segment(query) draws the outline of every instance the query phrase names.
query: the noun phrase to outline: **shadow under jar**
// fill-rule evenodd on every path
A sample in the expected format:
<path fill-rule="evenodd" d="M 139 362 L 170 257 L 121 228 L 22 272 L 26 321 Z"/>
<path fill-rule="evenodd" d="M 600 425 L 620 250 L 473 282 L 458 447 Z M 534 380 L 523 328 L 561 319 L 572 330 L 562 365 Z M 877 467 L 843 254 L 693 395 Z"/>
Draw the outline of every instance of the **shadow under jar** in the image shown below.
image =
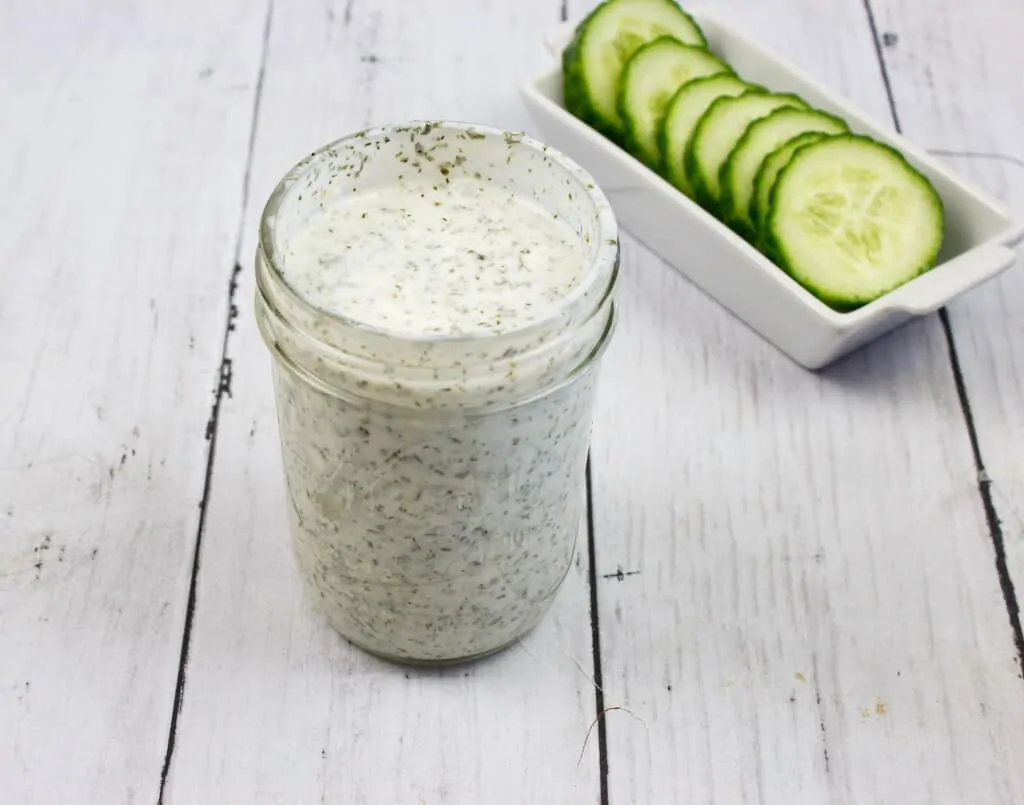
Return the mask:
<path fill-rule="evenodd" d="M 296 165 L 274 190 L 263 213 L 257 256 L 257 323 L 273 355 L 277 408 L 296 560 L 318 606 L 344 638 L 373 653 L 400 662 L 440 664 L 477 658 L 507 647 L 533 627 L 546 611 L 570 567 L 584 504 L 583 488 L 598 360 L 612 335 L 619 249 L 616 222 L 607 201 L 588 174 L 560 154 L 523 135 L 460 123 L 419 123 L 371 129 L 330 144 Z"/>

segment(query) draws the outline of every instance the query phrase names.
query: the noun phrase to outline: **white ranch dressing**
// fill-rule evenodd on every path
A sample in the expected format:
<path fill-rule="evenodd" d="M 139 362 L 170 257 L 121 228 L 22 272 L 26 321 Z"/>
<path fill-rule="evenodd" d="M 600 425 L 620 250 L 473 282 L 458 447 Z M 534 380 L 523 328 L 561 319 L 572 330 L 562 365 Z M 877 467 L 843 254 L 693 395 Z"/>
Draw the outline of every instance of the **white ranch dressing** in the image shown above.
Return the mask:
<path fill-rule="evenodd" d="M 549 317 L 583 277 L 587 266 L 578 234 L 534 202 L 482 181 L 464 177 L 448 184 L 389 185 L 364 193 L 336 197 L 291 237 L 281 268 L 287 282 L 313 306 L 398 336 L 499 334 L 527 326 Z"/>
<path fill-rule="evenodd" d="M 297 559 L 318 606 L 341 635 L 375 653 L 399 660 L 439 663 L 488 654 L 519 638 L 542 617 L 570 566 L 584 505 L 583 475 L 589 438 L 597 356 L 611 331 L 616 242 L 599 236 L 614 233 L 614 220 L 602 196 L 588 197 L 585 173 L 571 174 L 538 147 L 508 136 L 427 125 L 330 147 L 297 170 L 284 201 L 267 205 L 258 260 L 260 328 L 275 354 L 277 404 Z M 388 157 L 402 167 L 393 181 L 386 181 Z M 273 229 L 273 271 L 267 256 L 268 218 Z"/>

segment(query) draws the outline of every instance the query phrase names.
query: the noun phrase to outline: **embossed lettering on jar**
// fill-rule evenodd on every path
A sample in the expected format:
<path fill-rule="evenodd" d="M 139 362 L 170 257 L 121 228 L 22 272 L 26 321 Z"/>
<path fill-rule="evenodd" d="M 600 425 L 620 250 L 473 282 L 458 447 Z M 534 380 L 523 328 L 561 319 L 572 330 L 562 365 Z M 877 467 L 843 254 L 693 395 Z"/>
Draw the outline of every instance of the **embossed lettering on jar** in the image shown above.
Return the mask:
<path fill-rule="evenodd" d="M 339 633 L 368 651 L 404 662 L 444 663 L 482 656 L 507 646 L 533 627 L 547 610 L 571 564 L 583 506 L 583 486 L 598 360 L 613 331 L 618 250 L 616 222 L 604 197 L 587 174 L 561 155 L 522 135 L 462 124 L 423 123 L 364 131 L 324 147 L 296 166 L 275 189 L 263 214 L 257 257 L 257 323 L 273 355 L 278 414 L 296 559 L 316 603 Z"/>

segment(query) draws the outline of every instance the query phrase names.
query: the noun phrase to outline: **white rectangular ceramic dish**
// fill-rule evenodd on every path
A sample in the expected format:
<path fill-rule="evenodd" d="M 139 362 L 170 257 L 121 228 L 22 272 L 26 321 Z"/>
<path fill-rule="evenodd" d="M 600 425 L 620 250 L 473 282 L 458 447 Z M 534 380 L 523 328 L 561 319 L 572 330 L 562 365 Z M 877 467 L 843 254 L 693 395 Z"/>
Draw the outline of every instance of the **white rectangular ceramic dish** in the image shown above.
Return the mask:
<path fill-rule="evenodd" d="M 839 313 L 817 299 L 740 237 L 634 158 L 567 112 L 562 105 L 562 75 L 558 67 L 523 86 L 523 97 L 546 142 L 569 155 L 591 173 L 608 196 L 623 227 L 770 342 L 807 368 L 818 369 L 911 319 L 934 311 L 960 294 L 1008 268 L 1016 257 L 1011 249 L 1024 235 L 1024 225 L 999 203 L 959 179 L 922 150 L 884 128 L 792 66 L 704 11 L 691 12 L 706 34 L 711 50 L 729 62 L 738 73 L 775 91 L 796 92 L 814 106 L 844 117 L 852 129 L 894 146 L 931 180 L 945 203 L 946 237 L 937 267 L 874 302 L 850 313 Z M 567 22 L 548 36 L 547 45 L 559 58 L 576 25 Z"/>

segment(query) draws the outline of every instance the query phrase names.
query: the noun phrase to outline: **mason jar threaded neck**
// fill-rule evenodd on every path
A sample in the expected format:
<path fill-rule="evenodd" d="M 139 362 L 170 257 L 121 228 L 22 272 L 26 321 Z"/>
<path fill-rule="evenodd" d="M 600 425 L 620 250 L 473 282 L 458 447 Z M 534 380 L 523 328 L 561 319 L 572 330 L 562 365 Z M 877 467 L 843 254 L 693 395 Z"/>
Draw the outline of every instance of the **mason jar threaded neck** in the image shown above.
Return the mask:
<path fill-rule="evenodd" d="M 617 225 L 609 204 L 588 174 L 563 155 L 524 135 L 471 124 L 423 122 L 399 126 L 384 126 L 360 132 L 325 146 L 297 164 L 276 187 L 263 212 L 256 260 L 258 324 L 265 340 L 283 362 L 334 394 L 363 397 L 415 408 L 491 408 L 540 394 L 577 373 L 599 354 L 609 338 L 614 320 L 613 291 L 617 276 L 619 256 Z M 578 238 L 586 264 L 579 281 L 541 318 L 505 332 L 407 334 L 390 332 L 307 298 L 290 284 L 283 264 L 288 241 L 309 218 L 333 203 L 389 184 L 402 183 L 414 168 L 417 181 L 449 182 L 459 174 L 509 190 L 539 206 L 572 228 Z"/>

